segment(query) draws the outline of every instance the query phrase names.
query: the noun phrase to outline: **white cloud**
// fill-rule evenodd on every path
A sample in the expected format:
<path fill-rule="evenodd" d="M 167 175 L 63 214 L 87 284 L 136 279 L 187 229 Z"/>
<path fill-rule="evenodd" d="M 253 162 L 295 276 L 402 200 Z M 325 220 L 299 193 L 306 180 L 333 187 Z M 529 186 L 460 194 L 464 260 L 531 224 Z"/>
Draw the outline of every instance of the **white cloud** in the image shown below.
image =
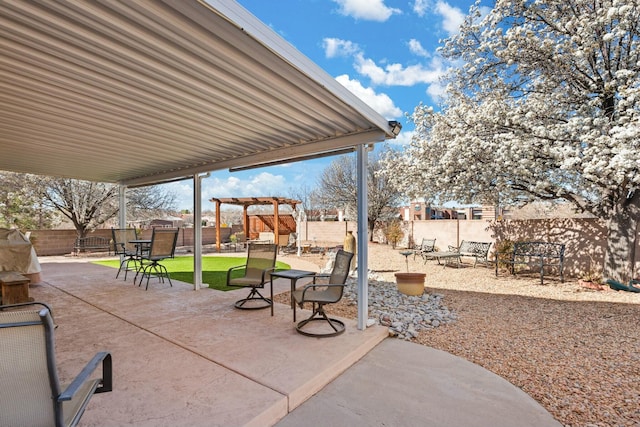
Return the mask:
<path fill-rule="evenodd" d="M 332 58 L 340 56 L 347 57 L 352 55 L 356 53 L 360 50 L 358 45 L 350 41 L 336 38 L 324 38 L 323 41 L 323 46 L 325 50 L 325 56 L 328 58 Z"/>
<path fill-rule="evenodd" d="M 415 0 L 413 7 L 413 11 L 419 16 L 422 17 L 426 14 L 429 4 L 428 0 Z"/>
<path fill-rule="evenodd" d="M 278 175 L 267 172 L 260 172 L 256 171 L 255 174 L 249 174 L 245 172 L 240 175 L 236 175 L 224 176 L 229 173 L 223 172 L 215 172 L 208 178 L 202 180 L 202 204 L 203 210 L 215 209 L 215 205 L 209 201 L 212 198 L 247 197 L 253 197 L 270 196 L 274 195 L 274 189 L 278 189 L 289 188 L 291 184 L 283 175 Z M 177 197 L 176 202 L 178 209 L 193 209 L 193 183 L 191 179 L 183 181 L 166 184 L 167 190 L 175 193 Z"/>
<path fill-rule="evenodd" d="M 288 188 L 290 184 L 283 175 L 276 175 L 266 172 L 261 172 L 250 180 L 244 189 L 248 192 L 244 196 L 248 197 L 253 195 L 254 196 L 259 194 L 263 196 L 269 196 L 278 195 L 276 193 L 282 189 Z"/>
<path fill-rule="evenodd" d="M 390 120 L 402 116 L 402 110 L 396 106 L 394 104 L 393 100 L 387 95 L 383 93 L 376 93 L 375 90 L 369 87 L 365 88 L 359 81 L 350 79 L 348 75 L 341 75 L 335 78 L 340 83 L 348 89 L 381 115 Z"/>
<path fill-rule="evenodd" d="M 437 1 L 435 8 L 435 12 L 444 18 L 442 24 L 444 29 L 450 36 L 458 33 L 460 26 L 463 22 L 466 14 L 462 12 L 460 8 L 454 7 L 447 3 L 442 1 Z"/>
<path fill-rule="evenodd" d="M 437 83 L 444 70 L 440 57 L 434 57 L 430 62 L 428 67 L 422 64 L 417 64 L 406 66 L 396 63 L 387 65 L 383 68 L 377 65 L 373 60 L 366 58 L 362 55 L 357 55 L 355 67 L 359 73 L 370 78 L 373 84 L 377 85 L 398 86 L 411 86 L 422 83 L 430 84 Z"/>
<path fill-rule="evenodd" d="M 445 97 L 446 87 L 447 86 L 443 85 L 439 80 L 438 82 L 430 84 L 427 89 L 426 92 L 431 98 L 431 99 L 436 100 L 442 99 Z"/>
<path fill-rule="evenodd" d="M 419 41 L 415 39 L 411 39 L 408 43 L 409 48 L 410 52 L 418 56 L 425 57 L 429 57 L 431 56 L 429 52 L 425 49 Z"/>
<path fill-rule="evenodd" d="M 385 141 L 389 144 L 395 146 L 408 146 L 410 143 L 414 134 L 414 131 L 410 130 L 404 131 L 406 130 L 402 130 L 398 136 L 394 139 Z"/>
<path fill-rule="evenodd" d="M 357 19 L 369 20 L 383 22 L 389 19 L 391 15 L 401 13 L 401 9 L 387 7 L 384 3 L 384 0 L 332 0 L 340 6 L 339 13 L 346 16 L 350 16 Z"/>

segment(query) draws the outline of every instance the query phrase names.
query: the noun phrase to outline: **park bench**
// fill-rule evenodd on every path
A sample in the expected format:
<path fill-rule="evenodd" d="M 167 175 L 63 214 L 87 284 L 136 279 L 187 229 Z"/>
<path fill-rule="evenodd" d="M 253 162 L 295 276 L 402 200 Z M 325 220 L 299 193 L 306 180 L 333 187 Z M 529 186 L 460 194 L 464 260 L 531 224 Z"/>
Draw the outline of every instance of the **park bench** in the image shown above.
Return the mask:
<path fill-rule="evenodd" d="M 488 263 L 488 256 L 491 245 L 491 242 L 480 242 L 463 240 L 459 247 L 449 246 L 447 252 L 432 252 L 423 254 L 424 259 L 436 259 L 440 265 L 440 260 L 443 260 L 445 266 L 451 261 L 456 261 L 458 268 L 462 261 L 462 257 L 470 257 L 474 259 L 474 268 L 478 262 L 486 264 Z"/>
<path fill-rule="evenodd" d="M 98 236 L 90 236 L 92 237 L 77 238 L 74 244 L 74 253 L 78 256 L 81 252 L 102 251 L 108 251 L 109 255 L 111 255 L 111 249 L 112 247 L 111 240 L 107 238 Z"/>
<path fill-rule="evenodd" d="M 543 284 L 545 268 L 553 267 L 558 268 L 560 282 L 564 282 L 563 272 L 565 244 L 535 241 L 524 241 L 522 242 L 515 242 L 512 251 L 496 252 L 495 274 L 498 275 L 499 264 L 507 264 L 512 274 L 516 273 L 515 265 L 533 265 L 540 270 L 540 283 Z"/>

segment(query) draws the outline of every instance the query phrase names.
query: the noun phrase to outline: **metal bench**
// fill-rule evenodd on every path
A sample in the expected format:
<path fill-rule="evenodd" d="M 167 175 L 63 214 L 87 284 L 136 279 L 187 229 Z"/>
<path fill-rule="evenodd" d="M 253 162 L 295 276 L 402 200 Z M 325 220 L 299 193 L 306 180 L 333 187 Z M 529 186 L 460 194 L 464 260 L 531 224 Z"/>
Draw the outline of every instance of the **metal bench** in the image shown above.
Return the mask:
<path fill-rule="evenodd" d="M 516 272 L 515 265 L 526 265 L 535 264 L 537 269 L 539 266 L 540 278 L 540 283 L 543 284 L 545 268 L 552 267 L 558 267 L 560 282 L 564 282 L 563 270 L 565 245 L 557 243 L 534 241 L 526 241 L 522 242 L 515 242 L 512 251 L 495 252 L 495 274 L 498 275 L 498 270 L 499 264 L 509 264 L 511 273 L 515 275 Z M 508 257 L 500 256 L 502 254 L 510 255 Z"/>
<path fill-rule="evenodd" d="M 488 262 L 488 255 L 492 242 L 480 242 L 463 240 L 459 247 L 449 246 L 449 250 L 445 252 L 431 252 L 423 254 L 424 259 L 436 259 L 440 265 L 441 258 L 443 260 L 445 266 L 451 261 L 456 261 L 459 268 L 463 257 L 470 257 L 474 258 L 474 262 L 473 266 L 475 267 L 478 262 L 484 263 L 486 265 Z"/>
<path fill-rule="evenodd" d="M 104 237 L 96 236 L 90 236 L 92 237 L 77 238 L 74 245 L 74 251 L 75 255 L 79 255 L 81 252 L 102 251 L 108 251 L 109 255 L 111 255 L 112 244 L 110 239 Z"/>

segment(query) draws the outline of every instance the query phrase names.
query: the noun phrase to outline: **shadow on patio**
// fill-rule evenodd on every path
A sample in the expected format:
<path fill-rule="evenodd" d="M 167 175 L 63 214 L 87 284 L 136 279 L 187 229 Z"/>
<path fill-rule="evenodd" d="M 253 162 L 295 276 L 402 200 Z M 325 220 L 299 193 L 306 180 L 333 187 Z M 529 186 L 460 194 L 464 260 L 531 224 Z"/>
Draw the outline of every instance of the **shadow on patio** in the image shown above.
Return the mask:
<path fill-rule="evenodd" d="M 175 281 L 173 287 L 153 281 L 147 290 L 115 277 L 115 270 L 80 260 L 68 260 L 58 263 L 42 259 L 44 282 L 31 286 L 31 297 L 51 305 L 56 325 L 56 351 L 62 381 L 72 379 L 96 351 L 107 350 L 113 354 L 114 391 L 92 397 L 80 426 L 263 426 L 294 427 L 300 425 L 418 425 L 422 426 L 463 425 L 480 427 L 511 426 L 560 426 L 539 404 L 517 387 L 479 366 L 445 352 L 397 339 L 386 339 L 387 327 L 375 326 L 359 331 L 354 320 L 344 319 L 347 326 L 345 334 L 327 339 L 305 337 L 295 332 L 290 306 L 276 303 L 274 318 L 266 310 L 246 311 L 233 308 L 233 302 L 246 293 L 246 289 L 224 292 L 208 289 L 193 291 L 192 285 Z M 275 282 L 274 293 L 284 292 L 290 288 L 289 280 Z M 293 268 L 312 268 L 300 259 Z"/>
<path fill-rule="evenodd" d="M 70 379 L 96 351 L 105 350 L 112 352 L 114 367 L 114 391 L 93 398 L 82 420 L 82 426 L 220 426 L 243 425 L 266 426 L 274 424 L 352 365 L 387 336 L 386 328 L 378 326 L 359 331 L 354 320 L 347 320 L 347 330 L 343 335 L 329 339 L 308 338 L 295 332 L 290 307 L 276 303 L 274 317 L 269 316 L 269 310 L 244 311 L 233 309 L 233 303 L 244 290 L 222 292 L 206 289 L 195 292 L 192 285 L 175 281 L 173 287 L 153 281 L 147 291 L 128 280 L 115 279 L 115 270 L 85 262 L 67 263 L 48 263 L 43 259 L 43 282 L 31 286 L 31 297 L 51 305 L 56 323 L 56 351 L 62 380 Z M 287 281 L 277 284 L 281 291 L 288 289 Z"/>

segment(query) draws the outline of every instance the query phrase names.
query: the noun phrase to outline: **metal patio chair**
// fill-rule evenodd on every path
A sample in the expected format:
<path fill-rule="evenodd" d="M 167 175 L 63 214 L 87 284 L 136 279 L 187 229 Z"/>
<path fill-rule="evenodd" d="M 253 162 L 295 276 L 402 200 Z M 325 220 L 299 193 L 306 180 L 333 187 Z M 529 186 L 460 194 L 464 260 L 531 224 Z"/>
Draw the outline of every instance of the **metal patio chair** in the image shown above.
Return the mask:
<path fill-rule="evenodd" d="M 55 356 L 54 325 L 50 310 L 46 304 L 34 302 L 30 303 L 0 306 L 0 391 L 0 426 L 75 426 L 80 420 L 91 397 L 96 393 L 108 392 L 112 390 L 112 366 L 110 352 L 98 352 L 67 387 L 60 386 Z M 101 376 L 97 378 L 95 372 L 100 365 L 102 369 Z M 38 309 L 22 308 L 33 305 L 42 307 Z"/>
<path fill-rule="evenodd" d="M 152 274 L 158 277 L 159 281 L 163 283 L 165 277 L 172 288 L 172 283 L 166 267 L 160 263 L 163 260 L 174 257 L 179 229 L 158 228 L 154 228 L 148 252 L 142 254 L 140 258 L 140 266 L 139 271 L 141 275 L 140 281 L 138 285 L 140 286 L 145 277 L 147 278 L 145 290 L 148 290 L 149 280 Z"/>
<path fill-rule="evenodd" d="M 351 260 L 355 254 L 342 250 L 337 250 L 333 269 L 330 275 L 320 274 L 315 276 L 313 283 L 307 285 L 300 289 L 293 292 L 294 301 L 302 308 L 305 302 L 311 302 L 313 307 L 311 316 L 306 319 L 299 322 L 296 326 L 296 330 L 300 333 L 304 335 L 316 337 L 329 337 L 338 335 L 344 332 L 345 326 L 342 321 L 334 318 L 329 318 L 324 310 L 324 306 L 328 304 L 337 303 L 343 296 L 346 280 L 349 274 Z M 318 321 L 327 322 L 331 329 L 327 332 L 317 332 L 304 329 L 307 324 Z M 328 284 L 316 283 L 318 279 L 323 277 L 328 278 Z"/>
<path fill-rule="evenodd" d="M 246 264 L 232 267 L 227 271 L 227 286 L 238 287 L 247 287 L 251 289 L 247 297 L 235 302 L 234 306 L 239 309 L 261 309 L 271 307 L 274 301 L 262 295 L 258 290 L 264 288 L 266 282 L 270 282 L 270 273 L 275 270 L 275 266 L 278 246 L 274 244 L 265 244 L 249 243 L 248 248 Z M 241 277 L 232 278 L 232 273 L 244 268 L 244 275 Z"/>
<path fill-rule="evenodd" d="M 128 271 L 132 270 L 129 266 L 132 262 L 134 266 L 134 271 L 138 270 L 140 262 L 140 253 L 135 243 L 133 243 L 137 238 L 137 233 L 135 228 L 128 228 L 120 229 L 112 228 L 112 236 L 115 255 L 119 255 L 121 260 L 116 277 L 117 279 L 123 268 L 125 272 L 124 276 L 124 280 L 126 280 Z"/>

